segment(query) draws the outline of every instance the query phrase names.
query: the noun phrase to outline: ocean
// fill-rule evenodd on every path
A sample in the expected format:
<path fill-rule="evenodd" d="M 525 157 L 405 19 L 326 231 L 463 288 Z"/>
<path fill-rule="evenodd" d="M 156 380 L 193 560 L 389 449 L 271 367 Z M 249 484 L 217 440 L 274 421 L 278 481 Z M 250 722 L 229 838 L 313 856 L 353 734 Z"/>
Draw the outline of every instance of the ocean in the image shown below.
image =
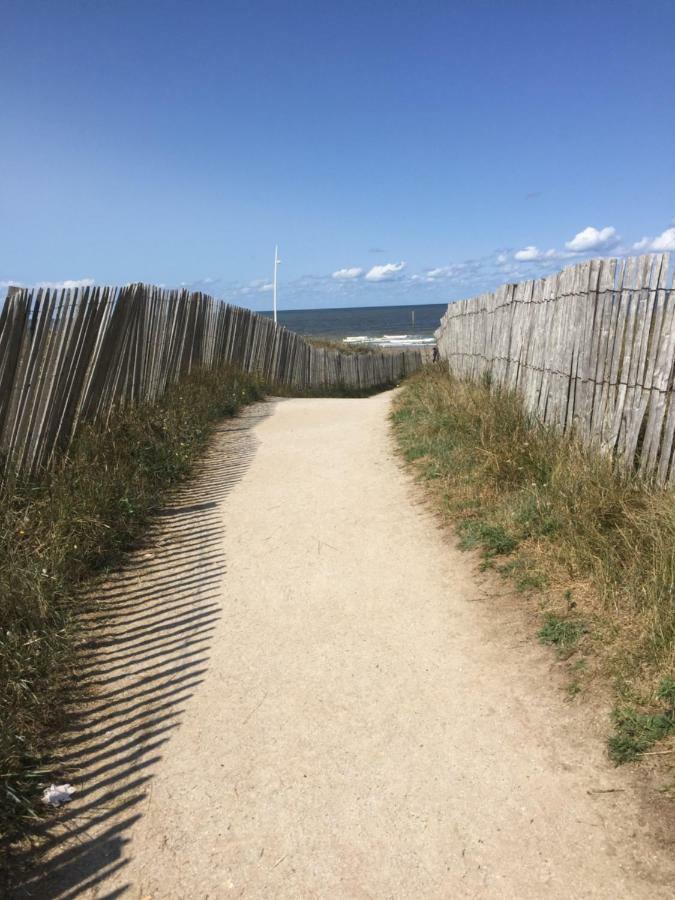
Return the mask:
<path fill-rule="evenodd" d="M 306 310 L 278 310 L 278 322 L 290 330 L 302 335 L 350 343 L 368 343 L 380 346 L 431 346 L 434 342 L 433 334 L 447 308 L 447 304 L 427 304 L 425 305 L 365 307 Z M 264 311 L 261 315 L 272 316 L 272 311 Z"/>

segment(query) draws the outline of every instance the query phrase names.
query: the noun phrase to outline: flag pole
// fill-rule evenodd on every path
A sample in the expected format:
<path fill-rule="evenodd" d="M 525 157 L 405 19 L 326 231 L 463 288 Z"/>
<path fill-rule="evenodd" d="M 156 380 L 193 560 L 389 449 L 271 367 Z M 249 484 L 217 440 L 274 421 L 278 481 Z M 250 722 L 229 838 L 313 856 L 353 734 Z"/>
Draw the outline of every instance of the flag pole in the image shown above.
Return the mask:
<path fill-rule="evenodd" d="M 273 316 L 275 324 L 277 323 L 277 269 L 280 262 L 278 255 L 278 245 L 275 245 L 275 259 L 274 264 L 273 287 Z"/>

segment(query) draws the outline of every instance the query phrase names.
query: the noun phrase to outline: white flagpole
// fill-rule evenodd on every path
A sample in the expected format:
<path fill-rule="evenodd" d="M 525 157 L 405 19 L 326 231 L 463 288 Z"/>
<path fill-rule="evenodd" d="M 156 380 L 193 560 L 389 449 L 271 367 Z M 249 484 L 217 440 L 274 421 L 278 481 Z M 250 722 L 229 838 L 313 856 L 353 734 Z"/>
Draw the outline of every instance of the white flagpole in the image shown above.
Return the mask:
<path fill-rule="evenodd" d="M 277 323 L 277 269 L 280 262 L 278 255 L 278 245 L 275 245 L 275 259 L 274 264 L 273 287 L 273 316 L 275 324 Z"/>

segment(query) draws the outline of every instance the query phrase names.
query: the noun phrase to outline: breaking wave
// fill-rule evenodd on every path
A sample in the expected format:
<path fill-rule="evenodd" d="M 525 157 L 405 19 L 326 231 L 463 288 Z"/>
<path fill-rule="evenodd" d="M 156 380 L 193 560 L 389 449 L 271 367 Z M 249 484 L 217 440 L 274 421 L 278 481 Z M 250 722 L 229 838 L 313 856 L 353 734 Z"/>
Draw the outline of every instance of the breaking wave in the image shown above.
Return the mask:
<path fill-rule="evenodd" d="M 357 344 L 368 344 L 385 347 L 408 346 L 427 346 L 435 343 L 435 337 L 422 337 L 413 335 L 401 334 L 390 335 L 385 334 L 380 336 L 350 336 L 343 338 L 343 343 Z"/>

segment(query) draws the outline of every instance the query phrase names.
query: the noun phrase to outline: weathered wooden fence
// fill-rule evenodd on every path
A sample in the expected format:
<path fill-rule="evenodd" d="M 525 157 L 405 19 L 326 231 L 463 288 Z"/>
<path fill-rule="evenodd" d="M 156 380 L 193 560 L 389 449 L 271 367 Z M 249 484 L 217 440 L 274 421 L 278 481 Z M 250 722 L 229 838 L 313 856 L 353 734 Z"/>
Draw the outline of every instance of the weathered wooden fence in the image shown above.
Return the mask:
<path fill-rule="evenodd" d="M 394 382 L 422 365 L 420 352 L 351 354 L 313 346 L 268 318 L 203 295 L 136 284 L 122 288 L 98 287 L 70 290 L 21 290 L 8 296 L 0 314 L 0 470 L 9 465 L 15 470 L 32 472 L 49 462 L 57 449 L 67 448 L 79 420 L 105 420 L 115 405 L 160 399 L 167 386 L 197 367 L 213 368 L 230 363 L 247 372 L 257 372 L 270 385 L 278 384 L 300 389 L 343 386 L 349 389 L 367 389 Z"/>
<path fill-rule="evenodd" d="M 672 279 L 668 287 L 668 254 L 658 254 L 624 259 L 597 259 L 584 262 L 540 280 L 502 286 L 495 292 L 450 304 L 436 335 L 441 357 L 447 360 L 451 370 L 462 377 L 477 378 L 488 372 L 493 382 L 521 392 L 528 410 L 543 422 L 568 430 L 572 428 L 588 443 L 615 454 L 620 463 L 662 483 L 675 484 L 674 436 L 675 428 L 675 291 Z"/>

